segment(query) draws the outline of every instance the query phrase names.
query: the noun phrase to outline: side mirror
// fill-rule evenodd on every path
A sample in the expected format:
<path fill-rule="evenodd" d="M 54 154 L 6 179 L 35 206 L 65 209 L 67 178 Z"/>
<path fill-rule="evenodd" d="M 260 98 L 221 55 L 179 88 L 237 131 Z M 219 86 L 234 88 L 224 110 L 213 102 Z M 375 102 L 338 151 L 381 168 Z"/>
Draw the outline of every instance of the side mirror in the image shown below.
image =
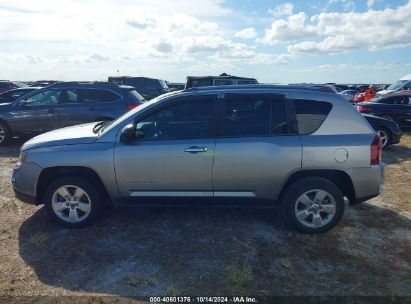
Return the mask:
<path fill-rule="evenodd" d="M 135 138 L 135 128 L 133 124 L 126 124 L 128 125 L 124 126 L 121 132 L 120 139 L 121 142 L 129 142 L 134 140 Z"/>

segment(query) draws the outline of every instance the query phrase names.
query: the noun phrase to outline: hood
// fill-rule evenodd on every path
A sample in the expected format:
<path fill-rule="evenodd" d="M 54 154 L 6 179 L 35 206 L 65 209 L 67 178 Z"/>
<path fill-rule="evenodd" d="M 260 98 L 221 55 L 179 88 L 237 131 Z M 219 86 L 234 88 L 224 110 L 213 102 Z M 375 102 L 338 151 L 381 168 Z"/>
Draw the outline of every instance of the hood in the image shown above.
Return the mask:
<path fill-rule="evenodd" d="M 98 136 L 98 134 L 93 133 L 93 128 L 96 124 L 96 122 L 91 123 L 78 125 L 55 130 L 42 134 L 33 138 L 28 141 L 21 147 L 21 151 L 36 148 L 55 146 L 65 145 L 88 144 L 94 142 Z"/>
<path fill-rule="evenodd" d="M 378 90 L 377 95 L 383 95 L 388 94 L 394 92 L 394 90 L 382 90 L 380 91 L 379 92 Z"/>

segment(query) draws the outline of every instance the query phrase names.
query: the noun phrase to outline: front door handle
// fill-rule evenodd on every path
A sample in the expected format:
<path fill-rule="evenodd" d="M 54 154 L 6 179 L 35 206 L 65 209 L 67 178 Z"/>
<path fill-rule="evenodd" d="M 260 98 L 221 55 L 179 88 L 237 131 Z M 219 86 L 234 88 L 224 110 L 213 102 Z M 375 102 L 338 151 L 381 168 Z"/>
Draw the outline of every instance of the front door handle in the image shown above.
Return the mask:
<path fill-rule="evenodd" d="M 51 108 L 52 109 L 48 109 L 47 112 L 48 113 L 52 114 L 56 112 L 55 109 Z"/>
<path fill-rule="evenodd" d="M 183 150 L 186 152 L 191 153 L 195 153 L 206 152 L 208 151 L 207 147 L 202 147 L 192 146 Z"/>
<path fill-rule="evenodd" d="M 96 107 L 95 106 L 91 106 L 90 108 L 89 106 L 89 110 L 94 111 L 96 110 Z"/>

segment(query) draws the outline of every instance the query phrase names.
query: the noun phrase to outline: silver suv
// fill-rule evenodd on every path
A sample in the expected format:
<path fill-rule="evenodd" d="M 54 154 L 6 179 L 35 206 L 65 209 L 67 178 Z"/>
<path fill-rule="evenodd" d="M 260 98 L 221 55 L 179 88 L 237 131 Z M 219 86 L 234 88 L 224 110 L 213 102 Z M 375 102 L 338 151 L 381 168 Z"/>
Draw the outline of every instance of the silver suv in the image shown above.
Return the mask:
<path fill-rule="evenodd" d="M 251 85 L 247 86 L 202 87 L 164 95 L 142 105 L 111 122 L 93 123 L 60 129 L 33 138 L 22 146 L 19 160 L 13 172 L 12 181 L 16 195 L 21 200 L 35 204 L 44 203 L 50 216 L 65 227 L 82 227 L 91 223 L 108 204 L 201 204 L 205 202 L 216 204 L 248 204 L 267 207 L 279 203 L 290 226 L 302 232 L 314 233 L 327 231 L 337 224 L 343 214 L 345 197 L 352 203 L 361 202 L 378 195 L 383 189 L 383 164 L 381 160 L 381 142 L 370 125 L 353 107 L 340 96 L 305 86 L 276 86 Z"/>

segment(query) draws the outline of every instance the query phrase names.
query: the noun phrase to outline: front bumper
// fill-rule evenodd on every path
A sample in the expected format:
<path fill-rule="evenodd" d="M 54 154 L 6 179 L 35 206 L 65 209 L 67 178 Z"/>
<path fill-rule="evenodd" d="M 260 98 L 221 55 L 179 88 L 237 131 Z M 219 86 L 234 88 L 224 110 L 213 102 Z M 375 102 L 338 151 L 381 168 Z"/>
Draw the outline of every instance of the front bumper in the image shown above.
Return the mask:
<path fill-rule="evenodd" d="M 39 205 L 39 202 L 38 202 L 36 197 L 33 197 L 29 195 L 24 194 L 19 192 L 14 189 L 15 195 L 16 198 L 25 203 L 33 205 Z"/>
<path fill-rule="evenodd" d="M 41 172 L 41 167 L 34 163 L 28 162 L 14 168 L 11 179 L 15 196 L 22 201 L 31 204 L 38 204 L 37 199 L 37 182 Z"/>

